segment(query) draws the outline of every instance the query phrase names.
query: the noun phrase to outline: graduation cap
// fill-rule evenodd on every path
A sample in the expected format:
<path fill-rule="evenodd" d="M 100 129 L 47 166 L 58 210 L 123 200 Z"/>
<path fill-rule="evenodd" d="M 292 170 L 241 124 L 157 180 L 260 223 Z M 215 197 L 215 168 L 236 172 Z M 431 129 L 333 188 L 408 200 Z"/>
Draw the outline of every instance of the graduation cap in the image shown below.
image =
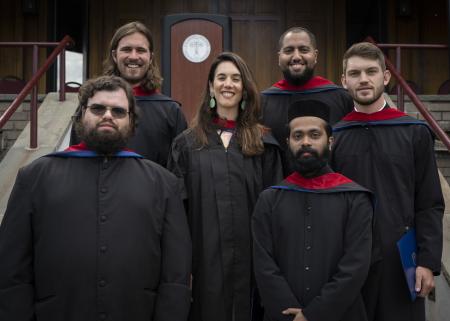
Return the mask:
<path fill-rule="evenodd" d="M 288 112 L 288 122 L 295 118 L 300 117 L 305 117 L 309 116 L 316 117 L 323 119 L 327 124 L 329 121 L 329 115 L 330 113 L 329 106 L 323 102 L 318 100 L 301 100 L 292 103 L 289 107 Z"/>

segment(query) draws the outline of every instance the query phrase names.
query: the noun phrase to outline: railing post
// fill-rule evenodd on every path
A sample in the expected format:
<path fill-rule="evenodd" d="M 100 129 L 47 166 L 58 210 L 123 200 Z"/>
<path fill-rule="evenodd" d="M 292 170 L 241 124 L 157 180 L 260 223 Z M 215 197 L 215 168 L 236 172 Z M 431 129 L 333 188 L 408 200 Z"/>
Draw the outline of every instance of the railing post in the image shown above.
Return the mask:
<path fill-rule="evenodd" d="M 400 85 L 398 81 L 397 82 L 396 90 L 397 94 L 397 107 L 402 111 L 404 111 L 404 102 L 403 89 Z M 399 73 L 400 75 L 401 73 L 401 48 L 402 47 L 398 46 L 396 48 L 396 68 Z"/>
<path fill-rule="evenodd" d="M 18 46 L 33 47 L 32 64 L 32 68 L 33 74 L 31 80 L 28 81 L 25 86 L 15 98 L 11 104 L 0 116 L 0 131 L 15 111 L 19 108 L 29 94 L 31 94 L 30 111 L 30 143 L 28 148 L 33 149 L 37 149 L 38 147 L 37 105 L 38 97 L 38 89 L 39 81 L 43 75 L 48 69 L 51 64 L 57 59 L 59 54 L 64 50 L 67 45 L 73 45 L 73 40 L 67 35 L 58 43 L 45 43 L 11 42 L 0 42 L 0 47 L 9 46 Z M 56 47 L 45 61 L 42 67 L 38 69 L 39 48 L 43 46 L 56 46 Z M 62 76 L 61 78 L 63 85 L 65 84 L 65 58 L 63 54 L 62 63 Z M 65 91 L 62 85 L 62 89 L 63 101 L 65 98 Z"/>
<path fill-rule="evenodd" d="M 29 149 L 37 149 L 37 134 L 38 136 L 37 130 L 38 126 L 37 121 L 38 123 L 37 112 L 37 101 L 38 81 L 32 89 L 30 108 L 30 144 Z M 39 47 L 36 45 L 33 46 L 32 63 L 32 73 L 34 76 L 37 72 L 38 66 L 38 53 Z"/>
<path fill-rule="evenodd" d="M 59 88 L 59 100 L 61 101 L 65 101 L 65 76 L 65 49 L 62 49 L 62 50 L 59 57 L 60 66 L 59 77 L 60 81 Z"/>

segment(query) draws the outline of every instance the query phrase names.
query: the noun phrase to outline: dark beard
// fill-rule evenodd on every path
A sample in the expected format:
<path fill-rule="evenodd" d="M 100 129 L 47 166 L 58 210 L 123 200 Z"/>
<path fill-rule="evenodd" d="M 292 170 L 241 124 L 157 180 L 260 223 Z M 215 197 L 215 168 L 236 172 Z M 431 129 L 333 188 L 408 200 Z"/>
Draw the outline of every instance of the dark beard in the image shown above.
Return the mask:
<path fill-rule="evenodd" d="M 113 155 L 120 151 L 124 149 L 128 141 L 130 134 L 125 135 L 118 130 L 111 133 L 103 133 L 99 132 L 97 127 L 88 131 L 84 127 L 81 122 L 75 122 L 75 129 L 76 133 L 81 141 L 85 142 L 86 146 L 91 150 L 95 151 L 99 154 L 104 155 Z"/>
<path fill-rule="evenodd" d="M 330 152 L 327 145 L 323 151 L 321 157 L 317 151 L 309 147 L 305 147 L 300 149 L 294 154 L 289 147 L 288 153 L 289 161 L 293 169 L 300 174 L 305 177 L 315 177 L 317 173 L 319 173 L 322 168 L 328 164 Z M 307 152 L 311 154 L 311 156 L 304 158 L 301 157 L 304 152 Z"/>
<path fill-rule="evenodd" d="M 307 67 L 306 67 L 303 73 L 299 75 L 293 76 L 290 72 L 288 68 L 282 71 L 284 77 L 287 82 L 292 85 L 297 86 L 303 85 L 307 82 L 312 78 L 314 73 L 314 69 Z"/>

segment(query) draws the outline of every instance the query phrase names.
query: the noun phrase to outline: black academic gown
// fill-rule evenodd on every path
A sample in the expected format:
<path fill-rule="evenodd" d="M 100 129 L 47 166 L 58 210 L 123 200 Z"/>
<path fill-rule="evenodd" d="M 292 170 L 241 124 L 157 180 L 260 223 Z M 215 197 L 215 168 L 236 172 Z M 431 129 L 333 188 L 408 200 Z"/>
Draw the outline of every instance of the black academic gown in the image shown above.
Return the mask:
<path fill-rule="evenodd" d="M 166 170 L 154 163 L 126 152 L 111 158 L 97 157 L 94 152 L 74 150 L 66 153 L 59 153 L 40 158 L 19 171 L 0 230 L 0 321 L 91 321 L 104 320 L 121 321 L 128 320 L 139 321 L 160 320 L 171 321 L 187 319 L 190 302 L 189 278 L 191 263 L 191 246 L 187 222 L 176 178 Z"/>
<path fill-rule="evenodd" d="M 312 99 L 319 100 L 330 106 L 330 126 L 337 122 L 348 113 L 353 110 L 353 101 L 345 89 L 336 85 L 330 81 L 321 77 L 314 77 L 304 85 L 300 86 L 294 86 L 290 85 L 284 80 L 279 81 L 272 86 L 261 93 L 262 113 L 263 114 L 262 123 L 271 129 L 273 135 L 280 145 L 282 152 L 283 171 L 285 176 L 289 175 L 293 170 L 289 164 L 287 156 L 287 145 L 286 140 L 288 136 L 287 119 L 288 108 L 292 102 L 307 99 Z"/>
<path fill-rule="evenodd" d="M 139 120 L 135 135 L 130 140 L 127 146 L 131 149 L 134 150 L 143 156 L 159 164 L 165 168 L 173 139 L 180 134 L 187 126 L 184 116 L 179 105 L 170 98 L 161 94 L 154 94 L 149 96 L 137 96 L 136 101 L 139 108 Z"/>
<path fill-rule="evenodd" d="M 252 317 L 252 310 L 254 282 L 252 274 L 250 219 L 253 207 L 260 192 L 281 177 L 281 165 L 278 148 L 275 140 L 270 135 L 264 138 L 265 152 L 261 156 L 244 157 L 233 135 L 227 149 L 225 149 L 219 136 L 216 132 L 208 134 L 208 145 L 200 149 L 196 145 L 192 131 L 187 130 L 175 139 L 167 166 L 180 178 L 185 188 L 187 200 L 187 209 L 193 244 L 193 302 L 191 308 L 190 321 L 249 321 Z"/>
<path fill-rule="evenodd" d="M 178 103 L 166 96 L 158 93 L 145 96 L 135 96 L 137 105 L 139 107 L 138 124 L 134 136 L 130 138 L 127 147 L 135 151 L 146 158 L 166 167 L 168 157 L 173 139 L 184 130 L 187 126 L 185 118 Z M 81 141 L 76 135 L 74 130 L 72 130 L 70 144 L 77 144 Z"/>
<path fill-rule="evenodd" d="M 433 137 L 429 128 L 422 122 L 392 108 L 386 108 L 374 114 L 367 114 L 352 112 L 334 127 L 335 141 L 333 145 L 332 164 L 335 170 L 340 172 L 375 192 L 377 200 L 375 215 L 376 228 L 380 233 L 381 238 L 378 242 L 381 248 L 383 259 L 380 266 L 370 273 L 367 285 L 364 290 L 370 319 L 382 321 L 425 321 L 424 300 L 418 297 L 414 304 L 410 299 L 396 244 L 408 228 L 415 227 L 418 248 L 417 257 L 417 264 L 431 269 L 435 275 L 439 274 L 441 267 L 442 241 L 442 220 L 444 205 L 435 159 Z M 372 277 L 381 279 L 373 281 Z"/>
<path fill-rule="evenodd" d="M 255 276 L 264 307 L 266 321 L 293 321 L 294 315 L 283 315 L 282 311 L 288 308 L 301 308 L 308 321 L 367 321 L 364 305 L 360 291 L 368 272 L 370 261 L 373 207 L 370 192 L 340 174 L 328 173 L 309 179 L 301 177 L 298 173 L 294 173 L 278 185 L 266 190 L 261 194 L 255 207 L 252 222 L 254 245 L 254 260 Z"/>

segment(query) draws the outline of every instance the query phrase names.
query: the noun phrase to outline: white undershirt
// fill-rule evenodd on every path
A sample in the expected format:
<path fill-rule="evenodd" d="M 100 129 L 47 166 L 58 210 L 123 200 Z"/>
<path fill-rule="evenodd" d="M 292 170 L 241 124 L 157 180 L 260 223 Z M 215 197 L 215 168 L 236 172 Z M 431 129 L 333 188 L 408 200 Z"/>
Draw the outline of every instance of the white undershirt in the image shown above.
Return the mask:
<path fill-rule="evenodd" d="M 383 105 L 376 111 L 373 113 L 378 112 L 385 108 L 386 104 L 387 106 L 386 100 L 383 100 Z M 356 106 L 355 104 L 354 109 L 356 112 L 361 112 L 357 110 Z"/>
<path fill-rule="evenodd" d="M 224 147 L 227 149 L 229 145 L 229 143 L 233 135 L 233 133 L 231 132 L 219 130 L 217 132 L 219 135 L 222 141 Z"/>

